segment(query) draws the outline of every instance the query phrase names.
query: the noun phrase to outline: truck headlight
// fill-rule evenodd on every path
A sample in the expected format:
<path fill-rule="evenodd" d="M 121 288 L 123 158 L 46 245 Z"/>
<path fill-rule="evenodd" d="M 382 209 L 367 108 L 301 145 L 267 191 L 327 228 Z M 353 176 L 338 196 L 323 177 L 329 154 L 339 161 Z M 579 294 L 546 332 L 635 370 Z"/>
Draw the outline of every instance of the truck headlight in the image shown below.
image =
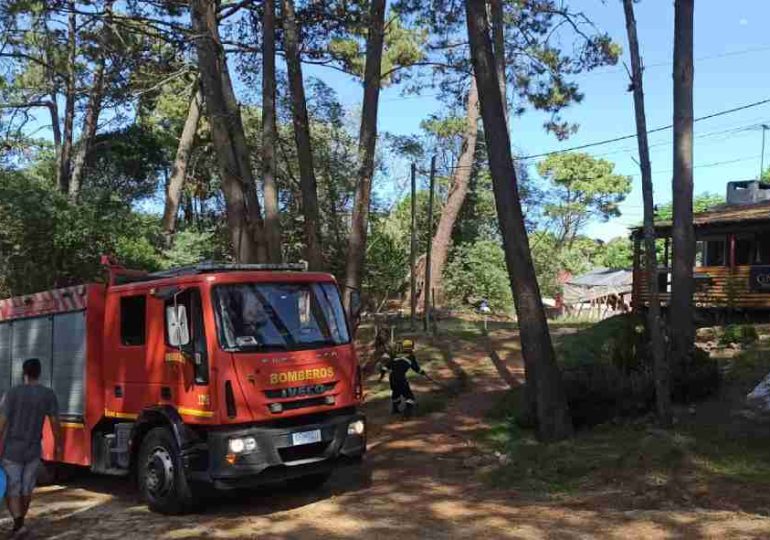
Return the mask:
<path fill-rule="evenodd" d="M 256 440 L 252 437 L 248 437 L 244 439 L 245 449 L 246 452 L 252 452 L 256 450 L 257 448 L 257 444 Z"/>
<path fill-rule="evenodd" d="M 256 441 L 254 437 L 245 437 L 243 438 L 233 438 L 229 440 L 228 447 L 230 452 L 234 454 L 241 454 L 255 451 L 257 447 Z"/>
<path fill-rule="evenodd" d="M 348 435 L 353 435 L 362 436 L 365 431 L 365 422 L 362 420 L 355 420 L 349 424 L 348 429 Z"/>
<path fill-rule="evenodd" d="M 241 454 L 245 449 L 245 443 L 244 439 L 240 438 L 229 439 L 229 451 L 235 454 Z"/>

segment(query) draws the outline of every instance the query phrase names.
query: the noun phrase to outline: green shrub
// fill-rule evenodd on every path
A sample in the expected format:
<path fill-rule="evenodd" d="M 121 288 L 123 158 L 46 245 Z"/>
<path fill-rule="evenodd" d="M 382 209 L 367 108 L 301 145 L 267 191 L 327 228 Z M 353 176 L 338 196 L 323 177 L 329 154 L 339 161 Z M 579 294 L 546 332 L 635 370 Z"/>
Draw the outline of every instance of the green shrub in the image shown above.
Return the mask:
<path fill-rule="evenodd" d="M 724 346 L 734 344 L 748 345 L 758 340 L 758 334 L 753 325 L 744 325 L 732 324 L 725 327 L 722 331 L 719 340 L 720 344 Z"/>
<path fill-rule="evenodd" d="M 123 264 L 141 269 L 155 270 L 161 265 L 156 245 L 161 241 L 158 217 L 133 211 L 125 202 L 111 196 L 97 201 L 89 200 L 74 205 L 48 182 L 25 174 L 0 170 L 0 295 L 20 295 L 99 279 L 103 272 L 100 262 L 101 254 L 115 255 Z"/>
<path fill-rule="evenodd" d="M 510 313 L 513 306 L 513 299 L 503 250 L 499 242 L 481 241 L 472 244 L 462 244 L 454 249 L 452 259 L 447 266 L 444 275 L 444 283 L 446 299 L 454 306 L 460 307 L 473 305 L 484 297 L 494 311 L 501 314 Z"/>
<path fill-rule="evenodd" d="M 557 347 L 558 359 L 562 369 L 562 378 L 574 424 L 579 427 L 599 424 L 613 418 L 643 415 L 655 409 L 655 384 L 648 339 L 641 319 L 630 314 L 611 318 L 561 339 Z M 675 402 L 684 403 L 705 398 L 717 390 L 720 380 L 720 372 L 717 362 L 706 353 L 698 349 L 691 363 L 686 366 L 672 366 L 671 373 L 672 398 Z"/>
<path fill-rule="evenodd" d="M 611 364 L 596 363 L 570 367 L 563 370 L 562 375 L 565 392 L 575 427 L 595 425 L 620 416 L 636 416 L 649 412 L 654 402 L 654 382 L 650 370 L 643 369 L 623 370 Z"/>
<path fill-rule="evenodd" d="M 643 356 L 640 352 L 645 348 L 644 323 L 640 318 L 634 315 L 620 315 L 602 321 L 587 327 L 574 334 L 564 336 L 557 342 L 557 352 L 560 364 L 569 367 L 597 364 L 612 365 L 624 371 L 632 370 L 640 367 L 640 361 Z"/>
<path fill-rule="evenodd" d="M 703 399 L 713 394 L 718 390 L 721 380 L 721 373 L 718 362 L 705 351 L 696 348 L 691 364 L 687 366 L 677 365 L 672 366 L 671 375 L 672 398 L 674 402 L 687 403 Z"/>

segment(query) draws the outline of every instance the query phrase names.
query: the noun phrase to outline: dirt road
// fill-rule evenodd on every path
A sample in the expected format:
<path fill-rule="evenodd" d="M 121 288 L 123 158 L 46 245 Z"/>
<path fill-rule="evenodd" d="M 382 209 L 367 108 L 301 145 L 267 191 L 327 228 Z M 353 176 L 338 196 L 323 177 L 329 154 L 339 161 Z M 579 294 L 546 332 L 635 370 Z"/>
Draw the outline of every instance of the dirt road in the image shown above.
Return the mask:
<path fill-rule="evenodd" d="M 508 388 L 500 373 L 512 380 L 521 375 L 515 344 L 506 350 L 500 344 L 496 366 L 490 359 L 483 341 L 442 342 L 443 360 L 430 363 L 432 373 L 448 382 L 461 378 L 469 381 L 462 393 L 433 406 L 442 409 L 406 422 L 390 418 L 386 396 L 376 384 L 369 390 L 373 398 L 366 406 L 370 421 L 370 450 L 363 466 L 342 468 L 320 491 L 299 494 L 281 490 L 228 494 L 210 499 L 202 514 L 169 518 L 149 513 L 124 480 L 85 475 L 62 486 L 42 487 L 36 497 L 30 522 L 36 537 L 67 539 L 300 538 L 384 538 L 398 540 L 413 538 L 741 538 L 770 538 L 770 518 L 734 511 L 695 509 L 649 510 L 603 496 L 598 503 L 584 500 L 549 502 L 507 490 L 490 490 L 483 474 L 495 458 L 478 447 L 475 434 L 484 427 L 484 414 Z M 418 386 L 418 395 L 426 398 L 432 390 L 427 386 Z"/>

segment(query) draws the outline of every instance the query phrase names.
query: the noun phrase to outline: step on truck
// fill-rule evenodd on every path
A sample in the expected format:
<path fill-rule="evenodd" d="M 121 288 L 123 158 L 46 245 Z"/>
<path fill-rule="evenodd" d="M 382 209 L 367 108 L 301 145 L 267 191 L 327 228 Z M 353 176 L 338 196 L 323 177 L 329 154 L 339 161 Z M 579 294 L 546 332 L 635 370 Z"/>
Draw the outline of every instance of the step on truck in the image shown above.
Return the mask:
<path fill-rule="evenodd" d="M 64 440 L 63 463 L 90 468 L 95 473 L 132 476 L 152 511 L 177 514 L 195 509 L 200 488 L 233 489 L 290 481 L 305 486 L 323 483 L 339 461 L 361 459 L 366 449 L 366 423 L 358 409 L 362 399 L 362 378 L 337 284 L 331 275 L 306 272 L 301 265 L 245 265 L 203 264 L 156 273 L 130 271 L 109 263 L 106 283 L 76 286 L 0 300 L 0 393 L 22 382 L 22 363 L 29 358 L 39 358 L 43 366 L 41 382 L 55 390 L 59 403 Z M 50 464 L 54 457 L 52 432 L 46 422 L 43 440 L 43 460 Z"/>

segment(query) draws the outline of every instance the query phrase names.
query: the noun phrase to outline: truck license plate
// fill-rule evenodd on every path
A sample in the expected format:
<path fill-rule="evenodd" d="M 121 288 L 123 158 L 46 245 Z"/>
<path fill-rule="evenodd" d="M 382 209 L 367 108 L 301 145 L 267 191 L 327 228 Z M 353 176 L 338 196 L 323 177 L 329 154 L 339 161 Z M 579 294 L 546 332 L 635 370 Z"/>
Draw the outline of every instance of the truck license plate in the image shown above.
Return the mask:
<path fill-rule="evenodd" d="M 292 445 L 295 446 L 310 444 L 321 442 L 321 429 L 312 430 L 312 431 L 292 433 Z"/>

